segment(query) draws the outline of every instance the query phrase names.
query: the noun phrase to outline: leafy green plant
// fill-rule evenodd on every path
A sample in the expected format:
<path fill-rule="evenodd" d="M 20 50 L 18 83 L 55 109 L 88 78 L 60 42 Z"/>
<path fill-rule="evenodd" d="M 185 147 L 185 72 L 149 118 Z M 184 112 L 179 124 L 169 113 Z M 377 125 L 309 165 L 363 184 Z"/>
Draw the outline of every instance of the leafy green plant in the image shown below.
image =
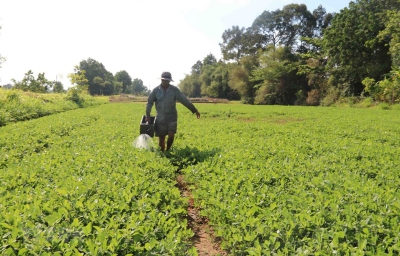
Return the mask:
<path fill-rule="evenodd" d="M 266 255 L 270 254 L 305 255 L 357 254 L 374 255 L 399 253 L 399 229 L 400 203 L 398 167 L 399 132 L 397 111 L 384 111 L 379 108 L 326 108 L 208 104 L 197 104 L 203 118 L 198 120 L 186 109 L 178 104 L 179 128 L 172 151 L 165 154 L 138 150 L 130 144 L 139 134 L 139 121 L 143 115 L 144 103 L 115 103 L 74 110 L 14 124 L 0 128 L 0 254 L 8 255 L 29 254 L 58 255 L 88 254 L 109 255 L 196 255 L 196 250 L 190 242 L 194 232 L 188 228 L 187 217 L 188 199 L 181 196 L 175 181 L 177 168 L 187 183 L 201 215 L 207 218 L 222 248 L 232 255 Z"/>
<path fill-rule="evenodd" d="M 122 110 L 115 105 L 122 117 L 110 114 L 104 104 L 105 109 L 79 109 L 9 126 L 2 127 L 0 133 L 0 179 L 2 183 L 0 192 L 3 196 L 0 200 L 0 234 L 3 238 L 0 242 L 0 254 L 14 255 L 23 253 L 57 255 L 82 253 L 89 254 L 146 255 L 150 254 L 161 255 L 181 254 L 189 248 L 188 238 L 194 234 L 187 226 L 185 215 L 186 200 L 181 198 L 179 190 L 171 184 L 175 177 L 175 169 L 166 158 L 132 148 L 131 143 L 136 136 L 127 127 L 132 124 L 132 112 L 139 119 L 139 112 L 126 107 Z M 140 110 L 141 105 L 137 105 L 135 109 Z M 97 136 L 86 136 L 89 134 L 97 134 Z M 115 130 L 116 123 L 119 129 Z"/>

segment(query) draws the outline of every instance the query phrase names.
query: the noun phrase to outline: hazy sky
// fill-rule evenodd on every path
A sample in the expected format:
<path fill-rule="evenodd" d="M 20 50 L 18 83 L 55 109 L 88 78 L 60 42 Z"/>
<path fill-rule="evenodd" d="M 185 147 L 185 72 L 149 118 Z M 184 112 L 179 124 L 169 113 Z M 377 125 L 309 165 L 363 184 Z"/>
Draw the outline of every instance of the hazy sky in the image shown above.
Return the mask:
<path fill-rule="evenodd" d="M 146 87 L 153 88 L 159 84 L 162 71 L 171 71 L 176 86 L 191 70 L 191 66 L 211 53 L 218 59 L 221 59 L 220 46 L 222 33 L 233 26 L 248 27 L 264 10 L 273 11 L 291 3 L 304 3 L 311 12 L 321 4 L 328 12 L 338 12 L 349 5 L 349 0 L 330 1 L 326 0 L 284 0 L 280 1 L 262 0 L 104 0 L 0 0 L 0 55 L 7 58 L 0 69 L 0 85 L 11 83 L 11 79 L 22 80 L 27 70 L 32 70 L 36 77 L 38 73 L 45 72 L 46 79 L 62 81 L 64 88 L 71 86 L 67 76 L 80 61 L 90 58 L 102 63 L 106 69 L 114 74 L 125 69 L 133 79 L 140 78 Z"/>

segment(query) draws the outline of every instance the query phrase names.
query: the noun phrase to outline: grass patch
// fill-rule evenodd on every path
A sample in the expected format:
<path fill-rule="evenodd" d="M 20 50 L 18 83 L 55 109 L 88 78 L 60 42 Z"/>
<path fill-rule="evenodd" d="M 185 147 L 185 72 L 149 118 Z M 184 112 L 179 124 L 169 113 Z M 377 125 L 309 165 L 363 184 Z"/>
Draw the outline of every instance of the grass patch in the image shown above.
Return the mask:
<path fill-rule="evenodd" d="M 9 124 L 7 123 L 29 120 L 45 116 L 70 110 L 92 106 L 107 103 L 107 98 L 101 97 L 93 97 L 87 94 L 70 91 L 64 94 L 59 94 L 49 93 L 43 94 L 39 93 L 25 92 L 18 90 L 10 90 L 0 89 L 0 127 Z"/>

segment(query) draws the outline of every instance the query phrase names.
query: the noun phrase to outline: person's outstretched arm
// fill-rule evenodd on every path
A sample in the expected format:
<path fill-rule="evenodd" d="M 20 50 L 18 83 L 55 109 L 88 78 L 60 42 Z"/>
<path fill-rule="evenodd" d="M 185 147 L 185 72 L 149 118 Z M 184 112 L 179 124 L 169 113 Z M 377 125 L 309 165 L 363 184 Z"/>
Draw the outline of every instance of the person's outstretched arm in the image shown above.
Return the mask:
<path fill-rule="evenodd" d="M 193 113 L 196 113 L 197 118 L 200 118 L 200 114 L 196 108 L 184 94 L 178 89 L 177 92 L 177 98 L 180 103 L 181 103 Z"/>

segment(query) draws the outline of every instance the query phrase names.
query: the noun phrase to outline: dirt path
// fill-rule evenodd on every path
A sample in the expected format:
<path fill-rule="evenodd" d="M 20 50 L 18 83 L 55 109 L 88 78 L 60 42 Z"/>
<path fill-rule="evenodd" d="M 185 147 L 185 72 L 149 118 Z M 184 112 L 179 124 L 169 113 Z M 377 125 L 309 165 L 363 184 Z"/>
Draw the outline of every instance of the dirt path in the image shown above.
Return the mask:
<path fill-rule="evenodd" d="M 176 177 L 177 185 L 179 188 L 183 197 L 189 197 L 188 214 L 188 226 L 193 230 L 194 236 L 190 239 L 197 250 L 199 256 L 214 256 L 219 255 L 223 256 L 228 255 L 227 252 L 221 249 L 220 248 L 218 243 L 214 241 L 214 237 L 212 227 L 209 226 L 207 218 L 200 216 L 199 211 L 200 210 L 195 207 L 193 198 L 189 189 L 181 174 Z"/>

